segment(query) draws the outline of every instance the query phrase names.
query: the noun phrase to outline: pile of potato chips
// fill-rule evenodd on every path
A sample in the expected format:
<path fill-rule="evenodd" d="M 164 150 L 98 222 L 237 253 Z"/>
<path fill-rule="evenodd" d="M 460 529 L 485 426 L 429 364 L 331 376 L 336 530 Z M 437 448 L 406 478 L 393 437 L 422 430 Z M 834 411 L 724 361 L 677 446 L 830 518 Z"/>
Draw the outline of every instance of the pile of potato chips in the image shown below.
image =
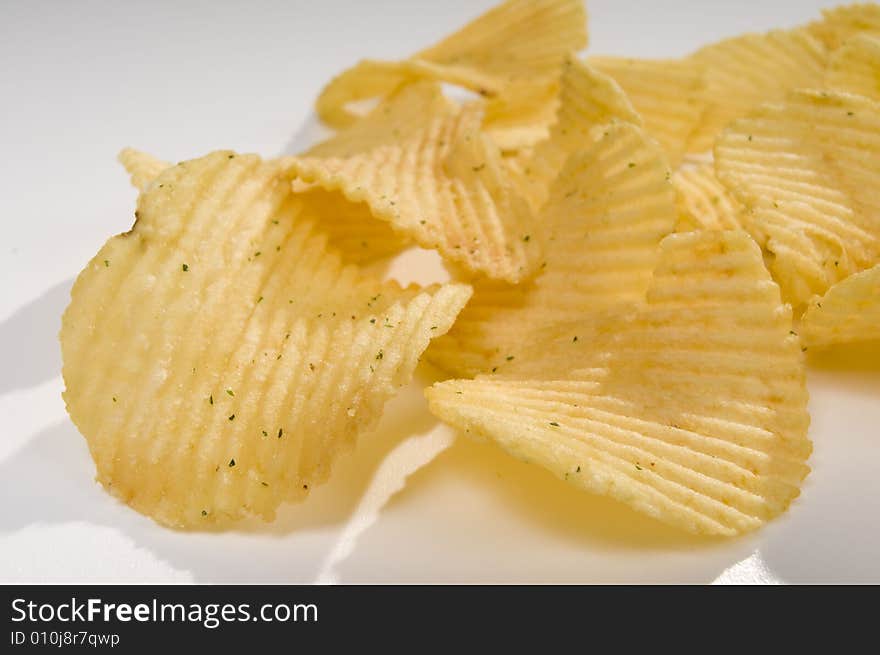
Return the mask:
<path fill-rule="evenodd" d="M 223 528 L 249 515 L 271 520 L 281 502 L 300 500 L 331 474 L 332 462 L 378 422 L 385 402 L 410 380 L 422 355 L 451 377 L 425 390 L 431 412 L 469 436 L 491 440 L 516 457 L 537 463 L 583 490 L 609 495 L 652 517 L 693 532 L 733 536 L 756 528 L 786 510 L 810 469 L 805 350 L 880 338 L 880 5 L 854 5 L 835 9 L 803 27 L 730 38 L 675 61 L 577 55 L 587 46 L 586 11 L 581 0 L 508 0 L 440 42 L 400 62 L 364 60 L 329 82 L 317 101 L 317 113 L 337 134 L 298 156 L 269 159 L 220 150 L 175 166 L 129 148 L 119 156 L 140 193 L 131 231 L 111 238 L 77 278 L 61 332 L 68 411 L 89 444 L 100 482 L 117 497 L 165 526 Z M 438 251 L 456 281 L 425 287 L 383 281 L 363 267 L 415 245 Z"/>

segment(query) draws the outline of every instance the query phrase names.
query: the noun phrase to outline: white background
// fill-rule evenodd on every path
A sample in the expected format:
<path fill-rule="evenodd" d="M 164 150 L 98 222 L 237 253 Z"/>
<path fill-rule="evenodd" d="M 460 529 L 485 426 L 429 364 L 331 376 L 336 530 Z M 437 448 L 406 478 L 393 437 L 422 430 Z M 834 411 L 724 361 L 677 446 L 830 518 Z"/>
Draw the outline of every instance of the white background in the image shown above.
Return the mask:
<path fill-rule="evenodd" d="M 129 144 L 175 161 L 222 147 L 270 155 L 298 150 L 320 134 L 310 108 L 325 80 L 362 57 L 397 58 L 424 47 L 492 4 L 484 0 L 345 2 L 341 0 L 253 2 L 49 2 L 1 0 L 0 9 L 0 512 L 0 582 L 296 582 L 525 581 L 594 582 L 880 581 L 880 352 L 811 360 L 810 380 L 814 469 L 792 511 L 757 534 L 734 540 L 700 539 L 681 534 L 614 503 L 575 491 L 541 470 L 512 461 L 489 446 L 458 439 L 426 413 L 418 383 L 392 402 L 378 434 L 364 439 L 356 454 L 340 463 L 333 481 L 302 506 L 287 508 L 272 526 L 248 525 L 231 534 L 185 534 L 165 530 L 117 503 L 97 487 L 84 441 L 65 417 L 56 333 L 72 279 L 108 236 L 130 228 L 135 195 L 114 156 Z M 826 3 L 813 0 L 683 1 L 592 0 L 589 4 L 592 53 L 675 57 L 720 37 L 807 21 Z M 426 274 L 410 262 L 395 269 L 408 278 Z"/>

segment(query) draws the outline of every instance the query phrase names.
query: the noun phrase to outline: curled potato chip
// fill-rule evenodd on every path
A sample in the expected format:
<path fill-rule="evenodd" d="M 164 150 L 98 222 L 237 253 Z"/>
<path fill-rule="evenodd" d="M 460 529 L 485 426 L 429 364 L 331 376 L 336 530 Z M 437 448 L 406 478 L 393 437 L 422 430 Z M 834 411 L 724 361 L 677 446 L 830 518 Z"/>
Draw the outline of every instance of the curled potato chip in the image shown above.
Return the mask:
<path fill-rule="evenodd" d="M 426 391 L 431 412 L 470 436 L 492 440 L 515 457 L 544 466 L 557 476 L 585 490 L 611 496 L 652 517 L 692 532 L 733 535 L 752 530 L 783 512 L 798 494 L 812 446 L 806 436 L 809 420 L 803 360 L 797 337 L 791 334 L 791 315 L 763 266 L 760 250 L 744 232 L 709 231 L 670 235 L 662 242 L 660 262 L 643 308 L 597 319 L 588 317 L 561 330 L 552 341 L 538 343 L 506 373 L 438 383 Z"/>
<path fill-rule="evenodd" d="M 530 148 L 549 136 L 550 128 L 556 119 L 559 102 L 560 85 L 556 83 L 537 90 L 531 83 L 522 82 L 508 86 L 497 95 L 484 100 L 485 110 L 483 124 L 484 131 L 504 152 L 513 153 Z"/>
<path fill-rule="evenodd" d="M 302 218 L 313 221 L 316 226 L 328 234 L 328 246 L 339 251 L 347 263 L 367 264 L 374 261 L 389 257 L 403 250 L 410 241 L 405 235 L 395 232 L 387 222 L 376 220 L 365 203 L 348 201 L 343 194 L 336 192 L 329 192 L 319 187 L 300 191 L 298 197 L 302 204 Z"/>
<path fill-rule="evenodd" d="M 813 298 L 803 316 L 799 330 L 802 342 L 810 347 L 819 347 L 842 343 L 875 340 L 880 339 L 880 264 L 871 268 L 851 276 L 832 286 L 824 296 Z"/>
<path fill-rule="evenodd" d="M 521 157 L 516 160 L 517 180 L 526 193 L 533 208 L 539 209 L 546 200 L 551 184 L 564 165 L 568 156 L 592 142 L 595 130 L 604 130 L 610 122 L 627 122 L 640 127 L 642 120 L 619 85 L 610 77 L 576 58 L 568 58 L 565 63 L 561 80 L 560 101 L 556 119 L 547 139 L 541 142 L 531 151 L 524 151 Z"/>
<path fill-rule="evenodd" d="M 341 252 L 346 262 L 364 264 L 390 256 L 401 251 L 409 241 L 406 237 L 393 231 L 388 223 L 375 220 L 365 203 L 348 202 L 342 194 L 325 191 L 319 188 L 311 189 L 298 189 L 303 218 L 312 221 L 328 234 L 330 246 Z M 161 173 L 172 165 L 148 154 L 131 148 L 125 148 L 118 158 L 131 176 L 132 184 L 141 191 Z M 337 147 L 344 148 L 343 143 L 336 143 Z M 340 135 L 340 140 L 345 140 L 347 135 Z"/>
<path fill-rule="evenodd" d="M 854 37 L 831 55 L 825 79 L 826 88 L 862 95 L 880 101 L 880 38 L 864 34 Z"/>
<path fill-rule="evenodd" d="M 76 280 L 62 326 L 64 396 L 71 418 L 85 437 L 97 468 L 97 479 L 116 497 L 162 524 L 177 527 L 223 526 L 251 514 L 270 520 L 282 501 L 303 499 L 312 487 L 326 480 L 335 457 L 376 422 L 386 400 L 409 379 L 429 339 L 446 331 L 471 293 L 469 287 L 459 284 L 406 289 L 366 277 L 326 248 L 326 240 L 302 214 L 301 199 L 291 192 L 289 175 L 281 162 L 262 162 L 257 156 L 219 152 L 166 169 L 140 196 L 133 230 L 109 240 Z"/>
<path fill-rule="evenodd" d="M 420 129 L 401 134 L 385 143 L 350 156 L 306 156 L 287 160 L 291 170 L 303 181 L 333 191 L 341 191 L 351 202 L 366 202 L 375 217 L 388 222 L 395 230 L 411 236 L 421 247 L 438 250 L 443 257 L 462 266 L 471 273 L 516 282 L 531 276 L 540 259 L 540 235 L 534 232 L 532 240 L 523 239 L 534 228 L 533 215 L 527 202 L 512 185 L 510 173 L 498 148 L 480 130 L 480 114 L 477 106 L 468 106 L 459 110 L 448 105 L 434 105 L 434 115 L 423 115 Z M 412 85 L 403 88 L 394 102 L 404 104 L 412 102 L 427 106 L 422 100 L 415 99 L 429 92 L 424 85 Z M 376 126 L 375 131 L 388 131 L 388 127 Z"/>
<path fill-rule="evenodd" d="M 711 162 L 685 163 L 672 175 L 672 183 L 676 193 L 679 220 L 676 231 L 683 232 L 701 229 L 737 229 L 741 227 L 740 215 L 743 210 L 742 206 L 716 177 L 714 164 Z"/>
<path fill-rule="evenodd" d="M 695 153 L 710 150 L 718 133 L 733 121 L 745 115 L 759 104 L 783 99 L 789 90 L 822 86 L 828 52 L 823 44 L 804 29 L 789 30 L 776 30 L 761 34 L 748 34 L 723 40 L 699 50 L 688 58 L 689 62 L 702 67 L 706 77 L 706 95 L 707 109 L 691 137 L 688 150 Z"/>
<path fill-rule="evenodd" d="M 440 85 L 434 82 L 418 81 L 389 95 L 363 118 L 349 127 L 339 131 L 330 138 L 313 146 L 303 154 L 309 157 L 349 157 L 367 152 L 377 147 L 412 138 L 423 131 L 425 121 L 437 116 L 453 115 L 457 107 L 443 95 Z"/>
<path fill-rule="evenodd" d="M 171 164 L 142 151 L 131 148 L 125 148 L 118 154 L 118 159 L 129 174 L 133 186 L 141 191 L 163 171 L 171 166 Z"/>
<path fill-rule="evenodd" d="M 543 121 L 552 119 L 556 91 L 562 62 L 568 53 L 586 47 L 586 14 L 582 0 L 507 0 L 471 22 L 439 43 L 402 62 L 364 61 L 331 81 L 318 98 L 316 109 L 322 120 L 335 127 L 346 127 L 360 118 L 346 107 L 349 103 L 387 95 L 404 84 L 423 79 L 453 83 L 495 100 L 487 115 L 489 125 L 498 119 L 492 136 L 506 147 L 521 147 L 546 132 Z"/>
<path fill-rule="evenodd" d="M 642 300 L 657 260 L 659 241 L 674 229 L 676 217 L 673 192 L 666 162 L 660 147 L 633 124 L 622 123 L 609 125 L 588 148 L 571 156 L 552 187 L 550 199 L 539 217 L 547 232 L 546 259 L 534 280 L 516 286 L 477 280 L 473 298 L 447 335 L 435 341 L 425 355 L 434 363 L 457 374 L 469 376 L 479 372 L 502 370 L 512 361 L 520 359 L 524 348 L 542 331 L 555 324 L 567 322 L 611 306 Z"/>
<path fill-rule="evenodd" d="M 707 106 L 706 95 L 706 81 L 703 67 L 692 62 L 673 60 L 653 60 L 603 56 L 588 58 L 589 64 L 612 78 L 620 85 L 641 117 L 646 131 L 657 140 L 664 149 L 671 166 L 677 167 L 688 148 L 689 137 L 698 125 Z"/>
<path fill-rule="evenodd" d="M 717 176 L 744 206 L 743 225 L 770 254 L 769 266 L 783 292 L 783 297 L 797 308 L 815 295 L 823 295 L 831 285 L 880 261 L 880 104 L 866 98 L 829 91 L 796 91 L 783 102 L 765 104 L 721 133 L 714 149 Z"/>
<path fill-rule="evenodd" d="M 861 34 L 880 36 L 880 6 L 874 3 L 857 3 L 822 10 L 823 18 L 808 25 L 807 30 L 826 45 L 831 50 L 835 50 L 840 47 L 851 38 Z"/>

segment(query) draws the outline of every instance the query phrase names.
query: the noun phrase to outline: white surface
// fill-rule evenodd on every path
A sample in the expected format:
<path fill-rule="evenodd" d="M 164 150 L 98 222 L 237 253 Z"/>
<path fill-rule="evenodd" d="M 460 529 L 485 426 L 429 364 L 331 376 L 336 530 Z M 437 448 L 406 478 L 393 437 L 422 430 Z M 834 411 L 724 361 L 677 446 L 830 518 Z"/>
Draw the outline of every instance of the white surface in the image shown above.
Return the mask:
<path fill-rule="evenodd" d="M 363 56 L 399 57 L 426 45 L 492 4 L 484 0 L 287 2 L 5 2 L 0 5 L 0 142 L 3 146 L 0 204 L 0 418 L 0 581 L 11 582 L 408 582 L 412 581 L 737 582 L 880 581 L 880 401 L 880 357 L 852 356 L 848 365 L 811 361 L 810 379 L 814 470 L 790 513 L 758 533 L 738 540 L 696 539 L 669 529 L 608 500 L 582 494 L 538 469 L 513 461 L 489 446 L 457 440 L 426 413 L 418 384 L 391 404 L 378 434 L 364 440 L 355 455 L 342 462 L 332 483 L 320 489 L 302 506 L 285 508 L 275 525 L 246 527 L 232 534 L 181 534 L 162 529 L 111 499 L 92 481 L 93 467 L 81 437 L 67 420 L 60 397 L 60 359 L 55 336 L 73 277 L 109 236 L 130 227 L 135 194 L 114 158 L 120 147 L 132 144 L 174 161 L 224 146 L 269 155 L 302 147 L 318 133 L 310 107 L 324 80 Z M 799 0 L 645 2 L 641 0 L 594 0 L 589 3 L 592 52 L 649 56 L 678 56 L 706 42 L 744 31 L 797 24 L 814 16 L 824 2 Z M 407 277 L 422 274 L 402 264 Z"/>

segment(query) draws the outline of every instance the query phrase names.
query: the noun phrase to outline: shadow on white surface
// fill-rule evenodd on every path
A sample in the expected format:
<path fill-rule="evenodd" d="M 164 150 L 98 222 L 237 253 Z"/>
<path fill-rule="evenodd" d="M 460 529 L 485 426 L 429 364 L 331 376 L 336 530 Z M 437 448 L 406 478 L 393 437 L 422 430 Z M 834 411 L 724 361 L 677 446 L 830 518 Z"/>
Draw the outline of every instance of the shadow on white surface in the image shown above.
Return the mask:
<path fill-rule="evenodd" d="M 73 277 L 51 287 L 41 295 L 18 309 L 0 323 L 0 361 L 7 373 L 0 377 L 0 394 L 15 390 L 28 388 L 45 382 L 58 375 L 61 369 L 61 355 L 57 336 L 60 329 L 61 316 L 69 301 Z"/>
<path fill-rule="evenodd" d="M 425 409 L 421 389 L 431 379 L 418 379 L 388 404 L 377 431 L 362 438 L 355 453 L 345 454 L 337 464 L 331 482 L 316 489 L 306 503 L 281 507 L 275 523 L 245 522 L 232 532 L 186 532 L 164 529 L 115 500 L 94 481 L 94 468 L 84 440 L 68 419 L 40 431 L 0 463 L 0 489 L 5 502 L 0 507 L 0 549 L 9 556 L 20 550 L 16 543 L 34 542 L 34 533 L 45 534 L 45 540 L 59 533 L 59 526 L 78 524 L 116 532 L 134 548 L 147 550 L 153 558 L 167 564 L 168 582 L 189 579 L 198 582 L 313 582 L 326 567 L 325 559 L 334 549 L 347 524 L 356 517 L 359 504 L 391 451 L 411 438 L 445 430 Z M 378 518 L 381 507 L 413 471 L 405 468 L 391 471 L 384 467 L 386 494 L 374 492 L 367 524 L 360 518 L 361 529 Z M 27 582 L 55 581 L 51 557 L 43 567 L 14 566 L 2 575 L 10 581 Z M 137 581 L 141 577 L 135 572 L 116 581 Z M 351 546 L 359 531 L 348 531 L 347 539 Z M 58 551 L 58 563 L 69 559 L 63 550 Z M 432 375 L 420 369 L 418 376 Z M 91 579 L 85 573 L 80 581 Z"/>

